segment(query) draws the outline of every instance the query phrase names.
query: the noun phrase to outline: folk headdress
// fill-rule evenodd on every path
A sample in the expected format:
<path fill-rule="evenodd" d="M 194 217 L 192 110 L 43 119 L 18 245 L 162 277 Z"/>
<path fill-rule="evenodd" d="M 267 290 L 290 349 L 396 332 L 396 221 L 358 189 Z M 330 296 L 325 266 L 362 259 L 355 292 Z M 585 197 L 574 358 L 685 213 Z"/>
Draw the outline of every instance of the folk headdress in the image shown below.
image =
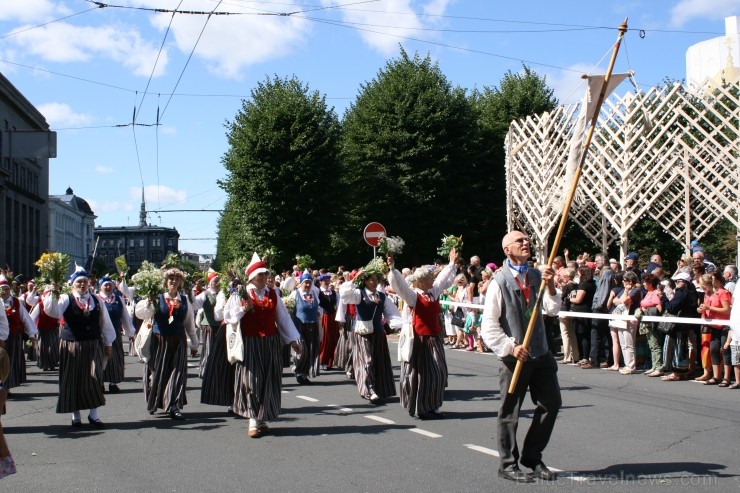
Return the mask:
<path fill-rule="evenodd" d="M 80 266 L 79 265 L 75 263 L 75 270 L 70 277 L 70 283 L 74 283 L 77 279 L 88 279 L 88 274 L 84 267 Z"/>
<path fill-rule="evenodd" d="M 256 252 L 254 252 L 250 263 L 245 271 L 248 281 L 250 281 L 257 275 L 264 272 L 269 272 L 267 263 L 261 260 Z"/>

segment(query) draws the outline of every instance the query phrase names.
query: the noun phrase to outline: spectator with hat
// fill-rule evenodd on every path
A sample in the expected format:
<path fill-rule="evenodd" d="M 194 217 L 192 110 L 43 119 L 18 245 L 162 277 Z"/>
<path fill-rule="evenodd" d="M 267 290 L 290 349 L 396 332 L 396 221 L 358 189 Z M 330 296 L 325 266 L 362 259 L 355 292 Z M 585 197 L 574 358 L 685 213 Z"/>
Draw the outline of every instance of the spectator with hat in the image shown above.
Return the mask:
<path fill-rule="evenodd" d="M 638 278 L 637 282 L 639 285 L 642 281 L 642 273 L 638 266 L 639 260 L 639 254 L 635 251 L 629 252 L 625 258 L 624 271 L 631 271 L 635 273 Z"/>

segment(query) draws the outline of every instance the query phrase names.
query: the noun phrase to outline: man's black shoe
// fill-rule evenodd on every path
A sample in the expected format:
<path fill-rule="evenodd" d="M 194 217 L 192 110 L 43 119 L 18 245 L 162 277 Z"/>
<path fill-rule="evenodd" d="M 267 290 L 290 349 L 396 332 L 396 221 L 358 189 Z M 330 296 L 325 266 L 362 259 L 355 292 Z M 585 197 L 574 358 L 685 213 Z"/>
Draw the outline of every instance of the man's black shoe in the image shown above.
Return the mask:
<path fill-rule="evenodd" d="M 529 464 L 524 461 L 520 461 L 522 465 L 528 468 L 532 469 L 534 477 L 544 480 L 553 481 L 557 479 L 557 473 L 551 470 L 541 461 L 534 465 Z"/>
<path fill-rule="evenodd" d="M 444 419 L 445 417 L 444 413 L 438 412 L 431 412 L 427 413 L 422 413 L 418 415 L 419 419 L 424 420 L 433 420 Z"/>
<path fill-rule="evenodd" d="M 525 483 L 531 483 L 535 480 L 528 474 L 522 471 L 517 467 L 513 467 L 515 468 L 505 470 L 501 469 L 498 470 L 498 476 L 505 479 L 516 482 Z"/>

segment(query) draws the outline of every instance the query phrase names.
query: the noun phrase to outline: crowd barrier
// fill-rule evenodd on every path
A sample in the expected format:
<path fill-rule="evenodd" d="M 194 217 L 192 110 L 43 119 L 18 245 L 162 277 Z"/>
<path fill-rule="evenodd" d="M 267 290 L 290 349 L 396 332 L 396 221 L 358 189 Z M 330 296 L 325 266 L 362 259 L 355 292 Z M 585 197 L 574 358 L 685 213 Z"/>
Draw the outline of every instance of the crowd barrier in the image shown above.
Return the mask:
<path fill-rule="evenodd" d="M 654 322 L 666 321 L 666 317 L 660 316 L 644 316 L 639 319 L 632 315 L 618 315 L 595 313 L 588 313 L 565 311 L 560 311 L 558 316 L 564 318 L 584 318 L 614 320 Z M 678 317 L 670 317 L 670 322 L 684 324 L 707 325 L 718 325 L 727 326 L 731 325 L 730 320 L 704 319 L 700 318 Z M 485 306 L 481 304 L 465 303 L 444 300 L 440 303 L 452 306 L 466 308 L 474 308 L 482 311 Z"/>

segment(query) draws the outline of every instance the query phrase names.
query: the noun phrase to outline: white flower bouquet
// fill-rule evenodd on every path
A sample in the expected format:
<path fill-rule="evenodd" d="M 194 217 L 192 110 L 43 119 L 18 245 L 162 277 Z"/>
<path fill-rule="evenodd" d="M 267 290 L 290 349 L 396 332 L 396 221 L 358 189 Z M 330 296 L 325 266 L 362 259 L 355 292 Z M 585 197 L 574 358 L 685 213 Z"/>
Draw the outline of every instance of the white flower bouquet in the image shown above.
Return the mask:
<path fill-rule="evenodd" d="M 454 248 L 459 252 L 460 252 L 463 246 L 462 236 L 446 235 L 442 237 L 442 244 L 437 250 L 438 254 L 445 258 L 449 256 L 451 250 Z"/>
<path fill-rule="evenodd" d="M 401 254 L 405 244 L 404 240 L 400 237 L 396 236 L 384 236 L 380 238 L 379 246 L 379 250 L 381 254 L 394 257 Z"/>

